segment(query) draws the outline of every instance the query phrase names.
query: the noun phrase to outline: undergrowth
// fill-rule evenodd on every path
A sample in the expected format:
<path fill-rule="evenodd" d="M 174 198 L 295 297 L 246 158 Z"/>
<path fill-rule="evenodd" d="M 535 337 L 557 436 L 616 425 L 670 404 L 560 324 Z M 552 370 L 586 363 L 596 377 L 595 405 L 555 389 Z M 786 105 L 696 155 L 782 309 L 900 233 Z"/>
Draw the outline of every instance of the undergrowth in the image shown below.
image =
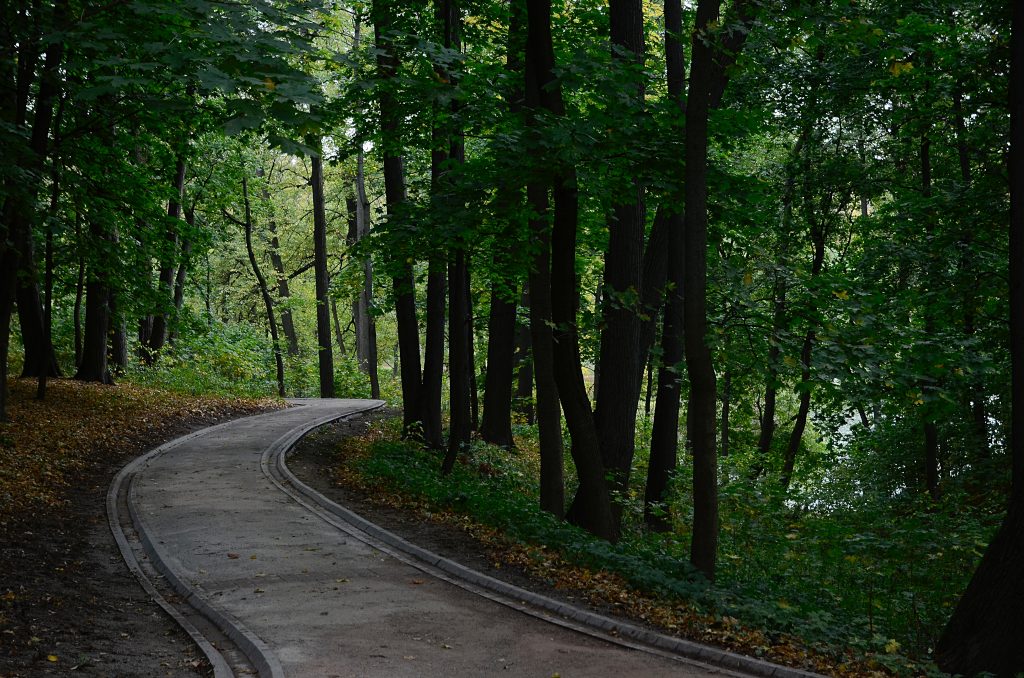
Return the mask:
<path fill-rule="evenodd" d="M 412 497 L 412 505 L 441 518 L 450 513 L 484 527 L 483 536 L 491 529 L 509 541 L 505 556 L 563 587 L 578 587 L 594 602 L 612 607 L 640 621 L 654 622 L 671 632 L 782 662 L 836 675 L 941 675 L 925 658 L 905 651 L 906 644 L 887 631 L 886 606 L 875 606 L 872 619 L 848 612 L 841 603 L 846 592 L 828 572 L 837 560 L 852 568 L 876 558 L 900 556 L 870 546 L 868 538 L 849 539 L 848 525 L 832 524 L 822 517 L 793 516 L 792 508 L 766 498 L 759 504 L 746 503 L 756 488 L 726 487 L 722 501 L 722 577 L 712 587 L 688 562 L 689 537 L 684 528 L 665 534 L 647 534 L 632 524 L 618 544 L 604 542 L 538 509 L 537 482 L 538 457 L 535 437 L 518 436 L 516 453 L 476 443 L 448 478 L 440 475 L 440 456 L 399 439 L 399 428 L 392 422 L 363 445 L 340 474 L 355 474 L 377 492 Z M 752 517 L 770 516 L 759 525 Z M 857 582 L 842 581 L 842 587 L 857 586 Z M 551 573 L 568 568 L 572 575 Z"/>

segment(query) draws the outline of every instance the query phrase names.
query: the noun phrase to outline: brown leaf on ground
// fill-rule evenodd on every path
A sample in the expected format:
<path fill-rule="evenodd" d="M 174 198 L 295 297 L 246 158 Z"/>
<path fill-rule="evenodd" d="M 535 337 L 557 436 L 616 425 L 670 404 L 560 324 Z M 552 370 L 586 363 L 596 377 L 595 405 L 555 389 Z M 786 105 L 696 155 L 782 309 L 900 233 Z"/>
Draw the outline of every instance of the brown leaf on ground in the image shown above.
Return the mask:
<path fill-rule="evenodd" d="M 197 397 L 126 384 L 108 386 L 63 379 L 49 380 L 45 401 L 35 400 L 36 380 L 10 379 L 9 384 L 8 423 L 0 424 L 0 525 L 35 511 L 56 508 L 64 503 L 68 487 L 87 469 L 113 460 L 150 441 L 157 441 L 184 421 L 211 423 L 229 414 L 256 413 L 285 406 L 281 401 L 215 397 Z"/>

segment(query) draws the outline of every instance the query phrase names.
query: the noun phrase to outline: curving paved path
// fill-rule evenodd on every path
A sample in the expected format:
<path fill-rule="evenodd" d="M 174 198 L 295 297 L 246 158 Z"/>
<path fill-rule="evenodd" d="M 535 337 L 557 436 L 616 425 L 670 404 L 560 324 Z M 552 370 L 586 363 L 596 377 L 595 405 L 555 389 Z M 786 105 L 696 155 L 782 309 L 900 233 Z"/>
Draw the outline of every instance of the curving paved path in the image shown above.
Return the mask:
<path fill-rule="evenodd" d="M 352 528 L 340 527 L 296 500 L 268 469 L 269 451 L 283 451 L 311 426 L 381 405 L 376 401 L 310 400 L 299 406 L 207 429 L 147 456 L 133 469 L 128 504 L 137 527 L 150 539 L 150 555 L 170 578 L 192 590 L 191 603 L 235 628 L 227 634 L 256 654 L 255 668 L 264 676 L 588 676 L 719 676 L 723 671 L 617 645 L 537 619 L 432 576 L 356 538 Z"/>

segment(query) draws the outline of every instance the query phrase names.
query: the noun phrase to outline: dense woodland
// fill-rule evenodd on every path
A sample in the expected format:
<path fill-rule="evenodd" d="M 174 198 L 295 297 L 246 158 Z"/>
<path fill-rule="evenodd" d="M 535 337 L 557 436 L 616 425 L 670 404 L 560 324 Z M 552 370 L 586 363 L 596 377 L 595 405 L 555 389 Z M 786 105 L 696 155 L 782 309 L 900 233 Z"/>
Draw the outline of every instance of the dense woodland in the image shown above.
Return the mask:
<path fill-rule="evenodd" d="M 780 614 L 817 622 L 827 640 L 927 660 L 954 674 L 1024 672 L 1024 251 L 1024 5 L 990 0 L 689 0 L 372 2 L 159 0 L 120 2 L 6 0 L 0 11 L 0 367 L 0 394 L 10 377 L 36 378 L 41 399 L 49 378 L 153 383 L 204 392 L 386 398 L 402 408 L 404 435 L 437 452 L 439 473 L 448 473 L 486 442 L 517 454 L 515 439 L 538 441 L 538 507 L 612 543 L 641 537 L 679 546 L 677 568 L 695 581 L 716 582 Z"/>

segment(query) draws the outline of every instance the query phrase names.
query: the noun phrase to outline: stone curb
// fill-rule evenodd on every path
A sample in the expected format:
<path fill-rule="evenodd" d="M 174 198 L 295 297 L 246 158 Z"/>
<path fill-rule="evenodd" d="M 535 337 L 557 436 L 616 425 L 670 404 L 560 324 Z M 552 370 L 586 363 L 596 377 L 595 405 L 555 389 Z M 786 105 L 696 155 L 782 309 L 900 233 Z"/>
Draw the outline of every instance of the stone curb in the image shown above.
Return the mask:
<path fill-rule="evenodd" d="M 319 423 L 306 428 L 285 446 L 272 445 L 265 453 L 261 464 L 266 475 L 283 491 L 300 503 L 322 515 L 326 512 L 369 536 L 370 541 L 348 528 L 344 531 L 378 548 L 381 544 L 391 547 L 384 550 L 404 561 L 437 576 L 439 571 L 444 574 L 441 578 L 541 619 L 582 631 L 611 642 L 677 659 L 681 658 L 701 664 L 710 669 L 743 672 L 735 675 L 759 676 L 765 678 L 822 678 L 820 674 L 774 664 L 755 658 L 659 633 L 567 604 L 488 576 L 416 545 L 330 500 L 298 479 L 287 467 L 286 455 L 296 441 Z M 537 609 L 557 616 L 539 614 Z"/>
<path fill-rule="evenodd" d="M 117 506 L 118 495 L 127 482 L 126 501 L 130 518 L 135 527 L 144 551 L 153 565 L 175 592 L 182 596 L 190 606 L 209 620 L 229 639 L 237 645 L 262 678 L 284 678 L 284 672 L 278 659 L 264 642 L 233 616 L 210 603 L 199 588 L 181 579 L 167 563 L 173 559 L 153 541 L 151 532 L 143 516 L 136 510 L 133 500 L 135 494 L 134 479 L 140 469 L 157 457 L 192 439 L 226 427 L 240 420 L 272 415 L 276 412 L 269 412 L 238 418 L 196 431 L 168 442 L 129 462 L 117 475 L 108 491 L 107 500 L 108 523 L 129 569 L 154 601 L 172 617 L 199 647 L 214 668 L 214 678 L 233 678 L 235 674 L 223 656 L 197 628 L 162 596 L 140 566 L 120 525 L 121 516 Z M 371 401 L 371 405 L 362 409 L 323 416 L 310 423 L 288 432 L 271 444 L 269 448 L 277 448 L 284 440 L 288 446 L 311 429 L 334 420 L 347 418 L 383 406 L 383 401 Z M 298 437 L 294 436 L 295 430 L 302 430 Z M 300 401 L 292 403 L 302 406 Z"/>
<path fill-rule="evenodd" d="M 202 433 L 226 425 L 229 421 L 222 424 L 203 429 L 172 440 L 128 462 L 117 474 L 109 487 L 106 499 L 106 508 L 109 527 L 126 565 L 144 590 L 189 636 L 197 645 L 212 666 L 215 678 L 231 678 L 235 675 L 222 655 L 202 634 L 192 623 L 164 598 L 141 567 L 121 525 L 122 516 L 118 506 L 121 490 L 126 486 L 130 488 L 138 470 L 152 459 L 196 437 Z M 146 549 L 148 539 L 144 539 L 137 523 L 132 519 L 144 549 L 155 566 L 158 562 L 153 559 L 153 554 Z M 133 513 L 130 504 L 126 495 L 129 513 Z"/>

